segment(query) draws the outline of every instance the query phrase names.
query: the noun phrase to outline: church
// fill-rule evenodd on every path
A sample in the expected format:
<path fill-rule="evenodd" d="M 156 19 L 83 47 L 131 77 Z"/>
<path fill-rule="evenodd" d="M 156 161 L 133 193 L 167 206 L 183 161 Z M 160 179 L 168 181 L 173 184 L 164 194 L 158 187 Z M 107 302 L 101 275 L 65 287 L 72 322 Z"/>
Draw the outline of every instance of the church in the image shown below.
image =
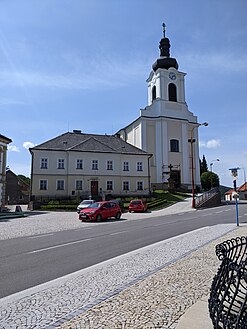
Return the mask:
<path fill-rule="evenodd" d="M 88 198 L 89 196 L 96 197 L 100 194 L 115 196 L 139 196 L 150 195 L 152 189 L 177 189 L 194 192 L 194 188 L 200 185 L 199 149 L 198 144 L 198 127 L 207 123 L 199 124 L 195 115 L 188 110 L 185 98 L 185 73 L 178 70 L 178 64 L 175 58 L 170 57 L 170 41 L 165 35 L 165 25 L 163 25 L 163 36 L 159 43 L 160 56 L 152 66 L 152 70 L 147 80 L 148 98 L 148 103 L 146 107 L 140 110 L 140 116 L 135 120 L 112 136 L 104 135 L 86 134 L 79 130 L 65 133 L 30 149 L 32 158 L 31 177 L 31 199 L 36 200 L 47 198 L 61 198 L 72 197 Z"/>
<path fill-rule="evenodd" d="M 201 124 L 197 123 L 197 117 L 191 112 L 188 109 L 185 96 L 185 73 L 178 70 L 178 64 L 175 58 L 170 57 L 170 40 L 166 37 L 165 24 L 163 24 L 163 36 L 159 43 L 160 56 L 152 66 L 152 70 L 147 80 L 148 104 L 145 108 L 140 110 L 140 116 L 128 125 L 117 132 L 117 135 L 125 141 L 154 156 L 150 159 L 150 177 L 152 187 L 163 188 L 172 184 L 176 188 L 180 188 L 184 190 L 190 190 L 195 186 L 200 186 L 200 173 L 199 158 L 198 135 L 198 128 Z"/>

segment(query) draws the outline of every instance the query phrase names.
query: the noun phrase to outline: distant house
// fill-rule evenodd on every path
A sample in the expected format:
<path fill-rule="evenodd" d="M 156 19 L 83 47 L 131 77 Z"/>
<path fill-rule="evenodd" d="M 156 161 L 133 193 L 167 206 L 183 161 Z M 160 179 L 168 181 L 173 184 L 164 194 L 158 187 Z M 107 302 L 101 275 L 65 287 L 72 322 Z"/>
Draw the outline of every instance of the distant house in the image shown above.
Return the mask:
<path fill-rule="evenodd" d="M 30 186 L 16 175 L 14 172 L 9 169 L 7 169 L 6 174 L 6 186 L 5 203 L 9 205 L 18 204 L 26 204 L 29 202 Z"/>
<path fill-rule="evenodd" d="M 236 190 L 236 191 L 233 189 L 231 189 L 225 193 L 225 200 L 229 201 L 234 200 L 234 196 L 236 193 L 237 191 L 238 195 L 238 199 L 241 200 L 247 200 L 247 182 L 246 182 L 240 186 Z"/>
<path fill-rule="evenodd" d="M 242 200 L 247 200 L 247 182 L 246 182 L 240 186 L 237 190 L 237 191 L 239 195 L 239 199 Z"/>
<path fill-rule="evenodd" d="M 0 209 L 5 206 L 5 201 L 6 181 L 6 168 L 7 150 L 7 145 L 12 142 L 12 140 L 0 134 Z"/>
<path fill-rule="evenodd" d="M 72 132 L 68 132 L 54 138 L 30 149 L 32 157 L 31 176 L 31 200 L 58 199 L 72 197 L 86 198 L 91 197 L 93 198 L 108 195 L 116 196 L 131 195 L 135 196 L 148 195 L 150 191 L 149 159 L 151 155 L 124 141 L 116 136 L 107 135 L 86 134 L 77 129 Z"/>

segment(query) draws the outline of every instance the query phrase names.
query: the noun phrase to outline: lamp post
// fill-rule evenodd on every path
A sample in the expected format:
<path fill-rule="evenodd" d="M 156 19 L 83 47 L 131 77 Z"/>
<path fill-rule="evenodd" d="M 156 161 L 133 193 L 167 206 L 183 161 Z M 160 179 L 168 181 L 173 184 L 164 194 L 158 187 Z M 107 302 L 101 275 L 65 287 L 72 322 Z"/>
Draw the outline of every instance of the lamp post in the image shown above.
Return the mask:
<path fill-rule="evenodd" d="M 194 160 L 193 143 L 197 142 L 195 141 L 197 140 L 193 138 L 194 134 L 194 130 L 196 127 L 203 126 L 208 126 L 208 124 L 209 123 L 205 122 L 201 124 L 198 124 L 191 129 L 190 139 L 188 139 L 189 144 L 190 142 L 191 160 L 191 172 L 192 190 L 192 208 L 195 208 L 195 187 L 194 170 Z"/>
<path fill-rule="evenodd" d="M 212 173 L 213 162 L 220 161 L 219 159 L 214 159 L 216 160 L 212 160 L 210 164 L 210 170 Z"/>

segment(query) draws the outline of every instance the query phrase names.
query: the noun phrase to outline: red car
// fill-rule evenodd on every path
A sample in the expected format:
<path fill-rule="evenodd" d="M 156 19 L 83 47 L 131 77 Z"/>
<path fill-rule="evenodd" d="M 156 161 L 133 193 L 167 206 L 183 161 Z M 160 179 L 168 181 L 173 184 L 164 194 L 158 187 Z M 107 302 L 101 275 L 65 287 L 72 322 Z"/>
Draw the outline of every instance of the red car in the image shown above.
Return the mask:
<path fill-rule="evenodd" d="M 141 200 L 134 200 L 130 201 L 129 208 L 128 207 L 129 212 L 146 212 L 147 210 L 147 206 L 146 202 L 140 199 Z"/>
<path fill-rule="evenodd" d="M 102 202 L 96 202 L 91 205 L 88 207 L 80 211 L 79 216 L 79 220 L 84 221 L 96 221 L 100 222 L 102 219 L 106 219 L 111 218 L 120 219 L 122 213 L 121 210 L 120 206 L 116 202 L 104 201 Z"/>

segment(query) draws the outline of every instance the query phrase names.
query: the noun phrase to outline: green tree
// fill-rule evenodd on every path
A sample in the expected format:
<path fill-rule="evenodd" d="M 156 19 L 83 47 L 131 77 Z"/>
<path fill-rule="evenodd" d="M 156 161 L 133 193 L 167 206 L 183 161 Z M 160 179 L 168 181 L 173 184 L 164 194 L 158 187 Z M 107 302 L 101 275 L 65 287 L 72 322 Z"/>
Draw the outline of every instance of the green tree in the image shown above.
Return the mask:
<path fill-rule="evenodd" d="M 202 189 L 205 190 L 209 190 L 214 187 L 218 187 L 219 185 L 219 179 L 218 175 L 213 172 L 209 171 L 202 173 L 201 177 L 201 181 Z"/>
<path fill-rule="evenodd" d="M 30 186 L 30 178 L 20 174 L 19 176 L 18 174 L 18 178 L 19 178 L 23 181 Z"/>
<path fill-rule="evenodd" d="M 208 167 L 207 162 L 204 154 L 202 160 L 200 160 L 200 175 L 204 174 L 203 173 L 208 171 Z"/>

